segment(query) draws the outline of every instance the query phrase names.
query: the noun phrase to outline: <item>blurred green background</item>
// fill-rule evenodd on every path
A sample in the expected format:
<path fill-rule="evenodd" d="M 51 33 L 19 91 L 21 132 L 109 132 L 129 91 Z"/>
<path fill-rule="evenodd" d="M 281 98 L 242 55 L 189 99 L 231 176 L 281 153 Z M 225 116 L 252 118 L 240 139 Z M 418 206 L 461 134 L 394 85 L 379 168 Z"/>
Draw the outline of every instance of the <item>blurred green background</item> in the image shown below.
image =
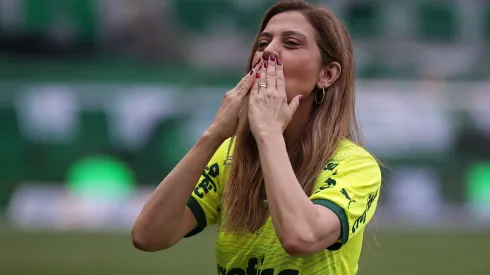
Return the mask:
<path fill-rule="evenodd" d="M 153 189 L 187 151 L 210 122 L 221 101 L 222 95 L 240 79 L 261 17 L 274 0 L 253 1 L 231 0 L 155 0 L 124 1 L 96 0 L 0 0 L 0 274 L 14 275 L 49 274 L 216 274 L 214 255 L 214 232 L 212 228 L 168 251 L 150 254 L 139 252 L 132 248 L 129 231 L 142 205 Z M 383 163 L 383 189 L 376 233 L 367 232 L 359 274 L 490 274 L 487 248 L 490 243 L 490 68 L 490 2 L 481 0 L 399 0 L 317 0 L 312 2 L 327 5 L 345 22 L 354 39 L 357 77 L 357 106 L 368 149 Z"/>

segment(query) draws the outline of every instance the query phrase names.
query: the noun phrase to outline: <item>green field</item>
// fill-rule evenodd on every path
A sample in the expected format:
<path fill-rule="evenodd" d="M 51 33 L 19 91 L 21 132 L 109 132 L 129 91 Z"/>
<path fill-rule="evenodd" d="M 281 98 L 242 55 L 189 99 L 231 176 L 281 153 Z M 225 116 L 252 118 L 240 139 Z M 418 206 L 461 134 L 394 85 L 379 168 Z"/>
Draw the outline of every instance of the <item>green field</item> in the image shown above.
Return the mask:
<path fill-rule="evenodd" d="M 199 235 L 181 243 L 171 250 L 157 253 L 146 253 L 137 251 L 132 247 L 129 234 L 51 233 L 24 233 L 7 231 L 0 233 L 0 274 L 5 275 L 119 275 L 142 274 L 146 275 L 161 274 L 216 274 L 214 256 L 214 231 L 209 229 Z M 364 249 L 359 274 L 386 275 L 390 274 L 405 275 L 441 274 L 448 275 L 490 275 L 490 233 L 444 233 L 438 234 L 417 232 L 419 233 L 378 233 L 379 249 L 370 233 Z"/>

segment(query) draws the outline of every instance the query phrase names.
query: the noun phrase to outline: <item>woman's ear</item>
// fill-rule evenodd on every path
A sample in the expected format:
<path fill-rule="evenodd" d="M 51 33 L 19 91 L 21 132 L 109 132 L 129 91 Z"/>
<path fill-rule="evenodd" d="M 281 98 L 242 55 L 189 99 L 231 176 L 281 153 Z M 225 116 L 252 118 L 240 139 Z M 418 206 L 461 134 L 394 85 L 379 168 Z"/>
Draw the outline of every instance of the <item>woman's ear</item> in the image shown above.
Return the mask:
<path fill-rule="evenodd" d="M 320 72 L 319 79 L 317 83 L 317 87 L 320 88 L 327 88 L 333 84 L 339 77 L 341 73 L 341 67 L 339 63 L 334 61 L 329 63 L 322 68 Z"/>

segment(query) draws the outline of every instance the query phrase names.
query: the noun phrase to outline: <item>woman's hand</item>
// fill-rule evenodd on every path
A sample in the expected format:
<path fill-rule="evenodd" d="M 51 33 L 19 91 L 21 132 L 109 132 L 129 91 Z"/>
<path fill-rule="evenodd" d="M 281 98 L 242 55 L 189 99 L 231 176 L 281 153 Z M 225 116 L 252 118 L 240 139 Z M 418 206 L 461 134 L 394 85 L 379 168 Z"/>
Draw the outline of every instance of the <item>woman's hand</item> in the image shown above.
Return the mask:
<path fill-rule="evenodd" d="M 281 135 L 291 120 L 293 115 L 297 109 L 300 101 L 303 96 L 301 95 L 295 96 L 288 106 L 285 88 L 285 81 L 282 63 L 275 56 L 271 55 L 267 61 L 262 65 L 263 69 L 256 75 L 256 79 L 252 87 L 249 104 L 248 114 L 251 131 L 256 138 L 263 134 L 267 134 L 271 132 L 279 132 Z"/>
<path fill-rule="evenodd" d="M 216 135 L 224 141 L 235 134 L 238 124 L 238 116 L 244 100 L 256 78 L 256 76 L 260 69 L 262 64 L 265 61 L 261 61 L 244 77 L 243 77 L 236 87 L 229 91 L 225 94 L 221 105 L 211 125 L 208 130 L 209 133 Z"/>

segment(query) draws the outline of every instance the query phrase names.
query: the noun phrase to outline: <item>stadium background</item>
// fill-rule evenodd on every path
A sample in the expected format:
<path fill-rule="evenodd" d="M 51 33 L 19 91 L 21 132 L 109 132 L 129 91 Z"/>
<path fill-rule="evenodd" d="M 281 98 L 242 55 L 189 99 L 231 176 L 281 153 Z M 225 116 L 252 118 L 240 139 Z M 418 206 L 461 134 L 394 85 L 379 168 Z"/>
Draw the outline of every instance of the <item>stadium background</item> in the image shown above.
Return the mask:
<path fill-rule="evenodd" d="M 272 1 L 266 0 L 0 0 L 0 274 L 119 274 L 215 274 L 214 231 L 210 229 L 168 251 L 148 255 L 132 248 L 128 231 L 146 197 L 193 143 L 212 118 L 224 92 L 232 88 L 244 72 L 246 59 L 260 18 Z M 359 274 L 490 274 L 487 248 L 490 244 L 490 45 L 490 2 L 482 0 L 364 0 L 318 1 L 327 5 L 346 22 L 355 40 L 357 71 L 358 109 L 368 148 L 384 163 L 384 188 L 376 221 L 376 231 L 368 231 Z"/>

